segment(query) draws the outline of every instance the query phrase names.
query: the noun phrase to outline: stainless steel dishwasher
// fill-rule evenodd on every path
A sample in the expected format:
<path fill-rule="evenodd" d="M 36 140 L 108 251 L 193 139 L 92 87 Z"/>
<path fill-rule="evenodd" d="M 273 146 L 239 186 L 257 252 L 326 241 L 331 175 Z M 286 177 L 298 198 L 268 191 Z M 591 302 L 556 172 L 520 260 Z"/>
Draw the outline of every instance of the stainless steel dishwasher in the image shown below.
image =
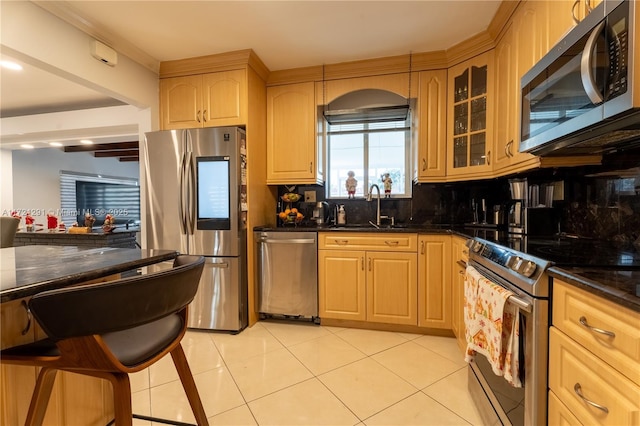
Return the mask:
<path fill-rule="evenodd" d="M 307 319 L 319 324 L 318 311 L 317 258 L 317 232 L 261 231 L 255 231 L 255 238 L 257 249 L 259 300 L 259 310 L 260 318 L 275 317 Z"/>

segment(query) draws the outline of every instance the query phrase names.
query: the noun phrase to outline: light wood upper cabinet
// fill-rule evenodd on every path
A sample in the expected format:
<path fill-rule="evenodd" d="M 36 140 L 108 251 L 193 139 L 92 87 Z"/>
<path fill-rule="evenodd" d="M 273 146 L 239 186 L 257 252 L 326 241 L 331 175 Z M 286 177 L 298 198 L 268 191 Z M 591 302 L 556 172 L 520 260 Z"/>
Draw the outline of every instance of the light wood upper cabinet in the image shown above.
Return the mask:
<path fill-rule="evenodd" d="M 247 108 L 247 82 L 245 69 L 228 71 L 205 74 L 202 76 L 203 80 L 203 127 L 213 127 L 228 126 L 246 124 Z"/>
<path fill-rule="evenodd" d="M 448 117 L 447 144 L 447 177 L 452 178 L 458 178 L 490 176 L 492 171 L 493 127 L 493 95 L 494 55 L 492 51 L 477 56 L 456 66 L 449 68 L 447 89 L 448 93 L 447 104 Z"/>
<path fill-rule="evenodd" d="M 418 119 L 414 123 L 417 127 L 417 154 L 415 158 L 414 174 L 413 178 L 419 182 L 426 182 L 443 181 L 446 177 L 446 152 L 447 140 L 446 127 L 447 111 L 446 107 L 447 89 L 447 70 L 437 70 L 419 72 L 418 114 Z"/>
<path fill-rule="evenodd" d="M 244 69 L 189 76 L 160 79 L 160 103 L 162 122 L 163 130 L 205 127 L 214 127 L 246 124 L 247 108 L 247 85 L 246 72 Z"/>
<path fill-rule="evenodd" d="M 267 184 L 317 184 L 321 178 L 317 172 L 317 145 L 316 134 L 317 114 L 315 98 L 315 86 L 313 82 L 267 87 Z"/>
<path fill-rule="evenodd" d="M 497 170 L 510 165 L 514 152 L 517 152 L 519 140 L 517 133 L 519 119 L 517 114 L 519 94 L 517 81 L 517 74 L 516 50 L 514 43 L 513 25 L 511 21 L 495 50 L 495 72 L 496 80 L 495 113 L 495 147 L 493 159 L 494 160 L 493 169 Z"/>
<path fill-rule="evenodd" d="M 421 235 L 418 240 L 419 250 L 418 273 L 418 325 L 422 327 L 445 329 L 451 329 L 452 324 L 451 291 L 451 235 Z"/>

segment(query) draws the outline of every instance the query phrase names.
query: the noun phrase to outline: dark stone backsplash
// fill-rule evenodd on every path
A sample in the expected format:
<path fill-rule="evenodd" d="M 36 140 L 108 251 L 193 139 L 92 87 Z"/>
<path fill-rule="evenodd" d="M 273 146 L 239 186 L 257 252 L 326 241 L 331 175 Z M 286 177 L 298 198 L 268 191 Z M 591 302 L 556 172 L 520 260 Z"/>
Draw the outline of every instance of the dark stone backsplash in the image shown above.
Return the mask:
<path fill-rule="evenodd" d="M 640 243 L 640 169 L 636 170 L 640 162 L 640 154 L 606 157 L 602 166 L 539 170 L 516 176 L 520 178 L 525 177 L 532 183 L 564 182 L 564 200 L 554 201 L 554 206 L 559 212 L 559 223 L 549 230 L 549 235 L 559 232 L 590 238 L 613 241 L 625 245 L 635 242 Z M 504 212 L 509 209 L 510 197 L 508 178 L 441 184 L 413 184 L 413 196 L 409 199 L 381 198 L 381 215 L 394 216 L 396 223 L 457 225 L 472 223 L 475 219 L 471 205 L 477 204 L 477 221 L 483 221 L 480 207 L 484 197 L 487 213 L 487 222 L 493 223 L 493 208 L 500 205 Z M 376 201 L 369 202 L 362 198 L 331 200 L 330 206 L 345 204 L 348 224 L 363 224 L 376 219 Z M 315 190 L 318 201 L 324 199 L 324 188 L 320 186 L 299 186 L 294 191 L 303 194 L 305 190 Z M 299 202 L 297 206 L 305 216 L 307 225 L 312 215 L 314 203 Z M 604 172 L 622 170 L 628 173 L 605 175 Z M 286 192 L 285 187 L 279 187 L 279 194 Z"/>

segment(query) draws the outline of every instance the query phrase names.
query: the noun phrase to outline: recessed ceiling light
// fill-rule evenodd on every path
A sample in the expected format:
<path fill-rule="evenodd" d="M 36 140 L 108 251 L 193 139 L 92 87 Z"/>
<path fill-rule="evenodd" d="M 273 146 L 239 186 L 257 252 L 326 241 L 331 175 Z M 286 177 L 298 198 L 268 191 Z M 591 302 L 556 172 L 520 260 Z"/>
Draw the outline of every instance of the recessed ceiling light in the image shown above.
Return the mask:
<path fill-rule="evenodd" d="M 62 147 L 63 145 L 62 143 L 58 142 L 51 142 L 49 143 L 51 146 L 58 147 Z"/>
<path fill-rule="evenodd" d="M 1 61 L 0 62 L 0 66 L 4 68 L 19 71 L 23 69 L 23 67 L 19 64 L 11 61 L 3 60 Z"/>
<path fill-rule="evenodd" d="M 29 149 L 34 149 L 34 146 L 30 144 L 22 144 L 20 145 L 22 148 Z"/>
<path fill-rule="evenodd" d="M 81 144 L 89 145 L 93 144 L 93 141 L 84 139 L 84 140 L 79 141 L 81 142 Z"/>

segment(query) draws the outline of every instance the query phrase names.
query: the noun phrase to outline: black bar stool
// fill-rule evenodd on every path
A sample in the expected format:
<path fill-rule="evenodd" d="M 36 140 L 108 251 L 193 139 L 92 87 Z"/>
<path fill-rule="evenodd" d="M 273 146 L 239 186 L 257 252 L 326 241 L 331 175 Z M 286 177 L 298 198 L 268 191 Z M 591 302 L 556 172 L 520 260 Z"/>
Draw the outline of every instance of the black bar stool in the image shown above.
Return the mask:
<path fill-rule="evenodd" d="M 0 354 L 1 363 L 41 367 L 27 416 L 26 425 L 42 425 L 57 371 L 61 370 L 110 380 L 114 391 L 115 424 L 119 426 L 132 424 L 131 390 L 128 374 L 143 370 L 170 352 L 198 425 L 209 425 L 190 369 L 180 342 L 186 331 L 188 305 L 193 299 L 197 290 L 204 263 L 204 257 L 181 255 L 176 258 L 172 269 L 103 283 L 45 291 L 34 296 L 29 303 L 30 310 L 49 338 L 44 340 L 3 350 Z"/>

